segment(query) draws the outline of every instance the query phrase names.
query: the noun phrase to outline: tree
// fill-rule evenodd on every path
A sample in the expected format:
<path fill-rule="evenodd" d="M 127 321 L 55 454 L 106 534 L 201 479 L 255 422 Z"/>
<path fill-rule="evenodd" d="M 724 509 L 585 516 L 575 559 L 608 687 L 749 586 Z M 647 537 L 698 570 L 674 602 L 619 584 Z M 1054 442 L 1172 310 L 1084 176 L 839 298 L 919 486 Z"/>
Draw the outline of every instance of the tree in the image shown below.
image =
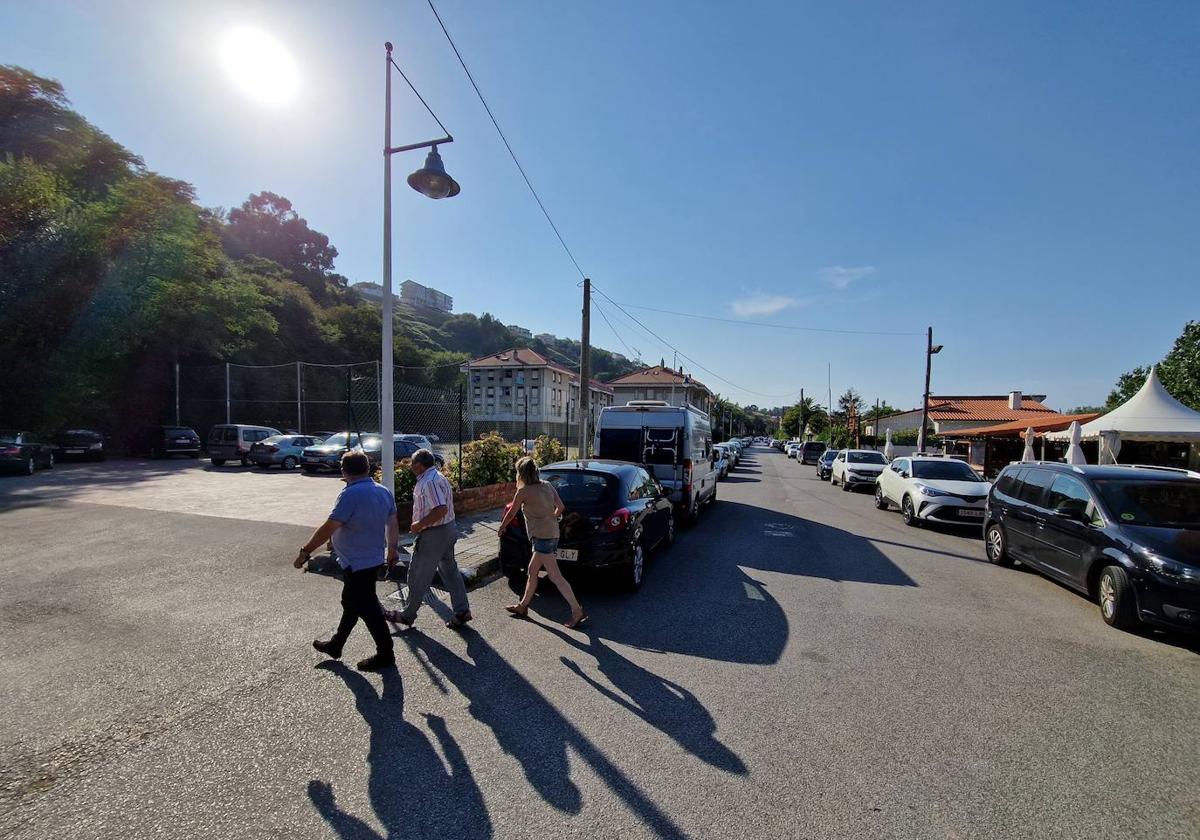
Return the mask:
<path fill-rule="evenodd" d="M 1200 322 L 1189 321 L 1171 349 L 1158 364 L 1158 374 L 1165 388 L 1177 399 L 1194 409 L 1200 410 Z M 1139 366 L 1121 376 L 1107 399 L 1105 410 L 1111 410 L 1129 399 L 1141 388 L 1149 374 L 1149 367 Z"/>
<path fill-rule="evenodd" d="M 298 282 L 306 286 L 316 299 L 330 302 L 333 289 L 343 284 L 333 278 L 345 279 L 331 273 L 338 252 L 330 243 L 327 236 L 311 229 L 307 221 L 297 214 L 289 200 L 272 192 L 265 191 L 250 196 L 240 207 L 229 211 L 227 224 L 222 231 L 226 252 L 235 259 L 256 256 L 270 260 L 282 266 Z"/>

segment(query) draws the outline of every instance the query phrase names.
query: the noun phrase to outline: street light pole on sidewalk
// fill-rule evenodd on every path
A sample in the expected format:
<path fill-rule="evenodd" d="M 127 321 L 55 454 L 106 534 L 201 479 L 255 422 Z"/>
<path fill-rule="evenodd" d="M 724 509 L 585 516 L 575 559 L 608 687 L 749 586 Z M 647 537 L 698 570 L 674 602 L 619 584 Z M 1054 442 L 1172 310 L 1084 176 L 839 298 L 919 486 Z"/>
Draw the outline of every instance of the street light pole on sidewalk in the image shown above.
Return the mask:
<path fill-rule="evenodd" d="M 381 465 L 383 485 L 394 492 L 395 459 L 394 455 L 393 340 L 392 256 L 391 243 L 391 156 L 397 153 L 426 148 L 430 149 L 423 167 L 408 176 L 407 182 L 415 190 L 432 199 L 440 199 L 457 195 L 460 190 L 458 183 L 446 173 L 437 149 L 438 145 L 454 142 L 448 132 L 441 139 L 392 148 L 391 143 L 391 91 L 392 67 L 399 71 L 392 57 L 393 45 L 388 41 L 385 45 L 385 120 L 384 143 L 383 278 L 380 392 Z"/>

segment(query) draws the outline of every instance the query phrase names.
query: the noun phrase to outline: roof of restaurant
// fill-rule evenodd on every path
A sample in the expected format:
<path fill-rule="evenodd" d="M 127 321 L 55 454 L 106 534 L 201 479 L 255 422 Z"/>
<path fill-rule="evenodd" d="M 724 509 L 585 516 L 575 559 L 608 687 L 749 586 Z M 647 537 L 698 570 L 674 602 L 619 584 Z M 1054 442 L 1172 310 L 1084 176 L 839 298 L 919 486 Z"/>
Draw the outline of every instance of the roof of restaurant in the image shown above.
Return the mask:
<path fill-rule="evenodd" d="M 941 437 L 1021 437 L 1029 427 L 1037 433 L 1057 431 L 1065 429 L 1073 422 L 1085 423 L 1098 417 L 1099 413 L 1061 414 L 1053 413 L 1049 415 L 1019 420 L 995 425 L 968 429 L 954 430 L 941 433 Z"/>

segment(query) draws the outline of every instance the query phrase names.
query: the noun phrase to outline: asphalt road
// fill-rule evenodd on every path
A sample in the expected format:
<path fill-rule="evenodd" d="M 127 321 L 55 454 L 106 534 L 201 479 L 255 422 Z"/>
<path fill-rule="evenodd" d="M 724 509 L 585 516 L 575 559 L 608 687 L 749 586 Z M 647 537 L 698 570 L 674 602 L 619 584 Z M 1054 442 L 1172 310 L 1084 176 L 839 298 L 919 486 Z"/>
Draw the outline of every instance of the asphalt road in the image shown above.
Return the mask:
<path fill-rule="evenodd" d="M 500 609 L 511 597 L 503 581 L 471 593 L 477 620 L 462 635 L 445 629 L 429 609 L 397 641 L 398 673 L 366 676 L 320 659 L 307 645 L 336 619 L 337 582 L 293 571 L 289 561 L 308 530 L 295 526 L 66 498 L 0 495 L 0 807 L 0 835 L 15 838 L 270 837 L 423 838 L 698 837 L 731 838 L 1195 838 L 1200 830 L 1200 657 L 1180 639 L 1110 631 L 1089 602 L 1035 574 L 987 565 L 975 535 L 903 527 L 898 514 L 875 511 L 867 495 L 841 493 L 774 451 L 758 450 L 726 484 L 709 516 L 649 565 L 643 591 L 630 597 L 593 584 L 580 589 L 592 618 L 586 633 L 561 630 L 566 608 L 554 593 L 538 597 L 533 621 L 510 620 Z M 350 662 L 370 651 L 361 627 L 345 652 Z"/>

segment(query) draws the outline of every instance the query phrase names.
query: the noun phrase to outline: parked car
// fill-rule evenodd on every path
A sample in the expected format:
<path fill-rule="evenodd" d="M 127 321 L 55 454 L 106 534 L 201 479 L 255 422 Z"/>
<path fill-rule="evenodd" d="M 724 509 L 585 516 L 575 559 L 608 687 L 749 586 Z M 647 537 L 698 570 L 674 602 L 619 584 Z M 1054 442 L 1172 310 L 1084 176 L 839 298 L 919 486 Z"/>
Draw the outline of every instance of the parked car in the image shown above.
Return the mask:
<path fill-rule="evenodd" d="M 821 480 L 828 480 L 830 476 L 834 460 L 838 454 L 838 450 L 832 449 L 826 449 L 819 458 L 816 465 L 817 478 Z"/>
<path fill-rule="evenodd" d="M 1129 629 L 1142 622 L 1193 631 L 1200 630 L 1200 478 L 1185 470 L 1131 466 L 1075 466 L 1056 462 L 1012 463 L 999 474 L 988 497 L 983 528 L 988 561 L 1007 566 L 1015 559 L 1097 601 L 1104 621 L 1113 627 Z"/>
<path fill-rule="evenodd" d="M 285 470 L 293 470 L 300 465 L 305 448 L 319 444 L 318 440 L 310 436 L 285 434 L 268 437 L 251 445 L 248 456 L 250 462 L 263 469 L 278 466 Z"/>
<path fill-rule="evenodd" d="M 199 458 L 201 450 L 201 439 L 191 427 L 177 426 L 145 426 L 133 433 L 128 440 L 127 448 L 130 455 L 142 455 L 157 458 L 168 458 L 174 455 L 186 455 L 193 458 Z"/>
<path fill-rule="evenodd" d="M 650 474 L 647 468 L 636 464 L 607 460 L 590 460 L 582 462 L 561 462 L 542 467 L 541 477 L 556 489 L 565 506 L 557 557 L 566 575 L 583 568 L 617 575 L 625 587 L 632 591 L 641 587 L 647 553 L 657 547 L 668 547 L 675 538 L 675 508 L 668 490 Z M 532 553 L 522 517 L 518 515 L 499 537 L 501 568 L 515 585 L 521 585 Z"/>
<path fill-rule="evenodd" d="M 789 458 L 793 459 L 797 457 L 803 443 L 804 442 L 798 439 L 792 439 L 785 444 L 784 451 L 787 454 Z"/>
<path fill-rule="evenodd" d="M 16 472 L 32 476 L 37 469 L 52 469 L 54 465 L 54 451 L 51 445 L 37 441 L 35 436 L 28 432 L 13 430 L 0 430 L 0 469 L 7 472 Z"/>
<path fill-rule="evenodd" d="M 396 436 L 398 439 L 414 443 L 419 448 L 424 448 L 433 451 L 433 443 L 430 437 L 424 435 L 407 433 L 398 433 Z"/>
<path fill-rule="evenodd" d="M 105 448 L 106 438 L 98 431 L 80 429 L 65 430 L 54 437 L 54 447 L 59 460 L 69 460 L 76 459 L 83 460 L 104 461 L 106 454 Z"/>
<path fill-rule="evenodd" d="M 827 447 L 825 443 L 817 441 L 807 441 L 802 444 L 796 456 L 797 460 L 802 464 L 807 465 L 814 465 L 819 461 L 820 457 Z"/>
<path fill-rule="evenodd" d="M 325 440 L 304 448 L 301 457 L 301 465 L 304 472 L 312 473 L 323 471 L 340 472 L 340 462 L 343 454 L 353 449 L 360 449 L 365 453 L 372 468 L 378 467 L 382 461 L 381 436 L 377 433 L 363 433 L 360 437 L 357 433 L 341 432 L 330 436 Z M 394 437 L 393 450 L 395 459 L 410 458 L 421 446 L 410 440 L 405 440 L 405 436 L 398 435 Z M 439 468 L 444 467 L 444 458 L 435 452 L 434 457 Z"/>
<path fill-rule="evenodd" d="M 693 522 L 698 519 L 702 505 L 716 500 L 718 476 L 714 459 L 711 428 L 708 415 L 693 407 L 672 406 L 663 401 L 631 401 L 627 405 L 602 408 L 598 419 L 594 450 L 598 458 L 623 461 L 644 465 L 670 493 L 679 515 Z"/>
<path fill-rule="evenodd" d="M 887 461 L 881 453 L 871 450 L 843 449 L 838 452 L 832 464 L 830 478 L 832 484 L 841 486 L 844 491 L 849 491 L 859 486 L 873 486 L 881 473 L 887 465 Z"/>
<path fill-rule="evenodd" d="M 727 477 L 732 465 L 732 449 L 724 444 L 715 444 L 713 448 L 719 475 L 719 478 L 723 479 Z"/>
<path fill-rule="evenodd" d="M 279 436 L 283 433 L 272 427 L 236 424 L 219 424 L 211 428 L 208 440 L 208 454 L 213 466 L 223 466 L 228 460 L 238 460 L 245 467 L 249 462 L 249 456 L 252 445 L 271 437 Z"/>
<path fill-rule="evenodd" d="M 918 527 L 923 521 L 977 525 L 983 521 L 985 504 L 991 485 L 985 481 L 967 463 L 943 457 L 915 456 L 895 459 L 880 475 L 876 484 L 875 503 L 878 509 L 887 510 L 892 506 L 899 507 L 906 525 Z"/>
<path fill-rule="evenodd" d="M 322 442 L 334 435 L 339 433 L 335 431 L 319 431 L 308 433 L 308 436 L 313 438 L 318 442 Z"/>

